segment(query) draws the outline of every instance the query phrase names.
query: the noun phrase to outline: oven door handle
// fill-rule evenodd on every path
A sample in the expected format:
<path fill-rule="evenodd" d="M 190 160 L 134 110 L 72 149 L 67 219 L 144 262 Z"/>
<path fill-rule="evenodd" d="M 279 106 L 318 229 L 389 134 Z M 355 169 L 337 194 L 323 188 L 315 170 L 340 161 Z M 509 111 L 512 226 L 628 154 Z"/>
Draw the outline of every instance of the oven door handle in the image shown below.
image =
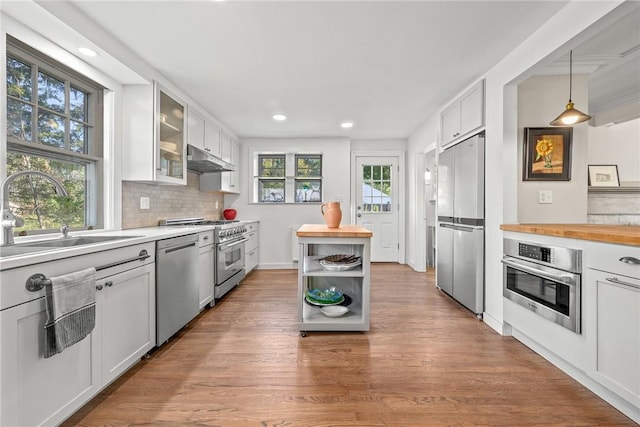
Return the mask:
<path fill-rule="evenodd" d="M 244 243 L 248 241 L 248 239 L 244 238 L 241 239 L 227 244 L 223 244 L 218 247 L 219 251 L 224 251 L 234 246 Z"/>
<path fill-rule="evenodd" d="M 510 259 L 502 259 L 501 262 L 506 265 L 511 267 L 517 270 L 520 270 L 533 275 L 545 278 L 549 280 L 555 281 L 564 283 L 570 286 L 574 286 L 573 277 L 569 275 L 556 275 L 546 272 L 530 267 L 524 265 L 518 262 L 511 261 Z"/>

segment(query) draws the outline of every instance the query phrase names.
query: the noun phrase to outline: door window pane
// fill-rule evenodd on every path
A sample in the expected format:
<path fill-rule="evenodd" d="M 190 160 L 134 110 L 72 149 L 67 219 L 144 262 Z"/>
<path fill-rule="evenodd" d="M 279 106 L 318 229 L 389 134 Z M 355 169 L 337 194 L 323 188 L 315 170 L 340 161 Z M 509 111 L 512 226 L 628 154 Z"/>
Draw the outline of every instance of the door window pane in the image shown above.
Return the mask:
<path fill-rule="evenodd" d="M 38 74 L 38 105 L 60 113 L 65 113 L 65 83 L 40 71 Z"/>
<path fill-rule="evenodd" d="M 363 184 L 361 205 L 364 212 L 369 213 L 386 213 L 392 211 L 391 207 L 393 202 L 391 191 L 392 186 L 391 165 L 363 165 L 362 170 Z"/>

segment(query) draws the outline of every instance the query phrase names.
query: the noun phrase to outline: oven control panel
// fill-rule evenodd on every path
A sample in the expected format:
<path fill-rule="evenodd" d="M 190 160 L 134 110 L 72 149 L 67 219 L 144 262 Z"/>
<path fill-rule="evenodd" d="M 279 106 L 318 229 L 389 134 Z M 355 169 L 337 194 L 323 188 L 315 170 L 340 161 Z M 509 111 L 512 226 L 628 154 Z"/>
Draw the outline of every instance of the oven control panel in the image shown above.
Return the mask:
<path fill-rule="evenodd" d="M 533 263 L 555 268 L 562 270 L 580 274 L 582 270 L 582 254 L 580 249 L 570 248 L 524 241 L 507 238 L 503 238 L 503 256 L 529 261 Z"/>
<path fill-rule="evenodd" d="M 520 242 L 518 245 L 518 254 L 519 256 L 552 264 L 554 263 L 554 252 L 552 248 L 544 247 Z"/>

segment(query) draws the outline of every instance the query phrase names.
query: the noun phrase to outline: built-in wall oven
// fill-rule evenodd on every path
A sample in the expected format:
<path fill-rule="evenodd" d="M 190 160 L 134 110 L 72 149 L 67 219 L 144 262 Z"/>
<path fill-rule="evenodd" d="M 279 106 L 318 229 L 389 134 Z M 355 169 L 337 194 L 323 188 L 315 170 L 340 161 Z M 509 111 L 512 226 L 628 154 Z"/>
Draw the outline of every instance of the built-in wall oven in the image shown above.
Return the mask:
<path fill-rule="evenodd" d="M 519 305 L 531 310 L 540 316 L 558 324 L 576 333 L 581 333 L 581 277 L 582 263 L 581 250 L 527 242 L 504 238 L 503 273 L 503 296 Z"/>

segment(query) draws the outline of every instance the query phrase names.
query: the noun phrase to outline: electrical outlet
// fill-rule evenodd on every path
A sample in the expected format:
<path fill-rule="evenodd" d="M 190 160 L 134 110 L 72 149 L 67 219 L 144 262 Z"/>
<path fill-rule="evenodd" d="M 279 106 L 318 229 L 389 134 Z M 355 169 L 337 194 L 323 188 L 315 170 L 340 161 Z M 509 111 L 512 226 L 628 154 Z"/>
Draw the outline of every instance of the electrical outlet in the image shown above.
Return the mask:
<path fill-rule="evenodd" d="M 552 202 L 552 191 L 550 190 L 539 190 L 538 193 L 538 203 L 541 204 L 551 204 Z"/>
<path fill-rule="evenodd" d="M 140 197 L 140 208 L 141 210 L 145 210 L 150 209 L 150 198 L 148 197 Z"/>
<path fill-rule="evenodd" d="M 336 197 L 335 195 L 335 201 L 338 202 L 343 202 L 343 197 L 341 195 L 337 195 Z"/>
<path fill-rule="evenodd" d="M 219 209 L 219 202 L 217 199 L 215 202 L 215 208 L 216 210 Z"/>

